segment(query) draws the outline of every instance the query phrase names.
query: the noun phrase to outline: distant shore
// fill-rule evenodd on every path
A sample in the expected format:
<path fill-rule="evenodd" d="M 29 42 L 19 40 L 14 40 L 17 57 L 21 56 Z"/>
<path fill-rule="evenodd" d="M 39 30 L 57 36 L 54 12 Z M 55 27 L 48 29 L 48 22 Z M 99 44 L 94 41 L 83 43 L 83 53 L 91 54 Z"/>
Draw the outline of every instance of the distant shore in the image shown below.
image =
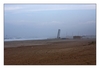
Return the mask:
<path fill-rule="evenodd" d="M 47 39 L 49 40 L 33 40 L 17 41 L 12 41 L 4 42 L 4 65 L 95 65 L 96 63 L 96 40 L 94 39 L 53 39 L 55 40 L 51 39 Z"/>

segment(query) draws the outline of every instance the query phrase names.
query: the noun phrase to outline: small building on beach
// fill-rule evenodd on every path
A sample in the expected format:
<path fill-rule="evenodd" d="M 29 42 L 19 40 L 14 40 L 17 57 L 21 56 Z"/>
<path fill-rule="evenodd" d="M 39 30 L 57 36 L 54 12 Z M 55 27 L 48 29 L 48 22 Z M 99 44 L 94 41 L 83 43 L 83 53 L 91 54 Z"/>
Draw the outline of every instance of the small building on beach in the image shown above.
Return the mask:
<path fill-rule="evenodd" d="M 73 39 L 81 39 L 83 37 L 81 36 L 73 36 Z"/>

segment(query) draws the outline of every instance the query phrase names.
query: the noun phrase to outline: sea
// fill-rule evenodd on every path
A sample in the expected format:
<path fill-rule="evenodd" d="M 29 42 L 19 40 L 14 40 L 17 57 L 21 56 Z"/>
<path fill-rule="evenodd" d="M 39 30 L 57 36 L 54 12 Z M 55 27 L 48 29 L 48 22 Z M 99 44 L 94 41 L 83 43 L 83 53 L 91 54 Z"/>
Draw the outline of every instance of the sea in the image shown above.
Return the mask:
<path fill-rule="evenodd" d="M 17 41 L 30 40 L 40 40 L 53 39 L 57 39 L 55 38 L 4 38 L 4 42 L 9 41 Z M 96 38 L 96 36 L 94 35 L 88 35 L 86 36 L 82 36 L 82 39 L 91 38 Z M 68 36 L 66 37 L 60 37 L 62 38 L 73 39 L 73 36 Z"/>
<path fill-rule="evenodd" d="M 43 40 L 47 38 L 6 38 L 4 39 L 5 43 L 7 41 L 17 41 L 30 40 Z"/>

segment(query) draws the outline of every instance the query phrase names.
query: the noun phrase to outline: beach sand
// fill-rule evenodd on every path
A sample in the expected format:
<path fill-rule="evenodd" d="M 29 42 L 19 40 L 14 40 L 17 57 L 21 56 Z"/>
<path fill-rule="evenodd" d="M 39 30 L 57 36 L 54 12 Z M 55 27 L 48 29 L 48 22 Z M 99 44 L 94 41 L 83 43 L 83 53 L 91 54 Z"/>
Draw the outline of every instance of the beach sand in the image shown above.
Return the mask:
<path fill-rule="evenodd" d="M 4 65 L 96 65 L 96 40 L 94 39 L 79 39 L 77 40 L 40 40 L 34 41 L 36 40 L 32 41 L 33 40 L 29 41 L 16 41 L 4 42 Z"/>

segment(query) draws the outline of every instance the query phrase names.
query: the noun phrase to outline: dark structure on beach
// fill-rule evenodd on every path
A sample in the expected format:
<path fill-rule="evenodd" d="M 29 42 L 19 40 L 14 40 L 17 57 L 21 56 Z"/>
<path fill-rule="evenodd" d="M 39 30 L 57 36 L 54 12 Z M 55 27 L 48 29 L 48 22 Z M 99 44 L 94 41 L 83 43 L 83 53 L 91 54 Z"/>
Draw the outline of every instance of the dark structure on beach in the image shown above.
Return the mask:
<path fill-rule="evenodd" d="M 60 37 L 60 29 L 58 29 L 57 39 L 61 38 Z"/>
<path fill-rule="evenodd" d="M 73 36 L 73 39 L 81 39 L 83 37 L 81 36 Z"/>

